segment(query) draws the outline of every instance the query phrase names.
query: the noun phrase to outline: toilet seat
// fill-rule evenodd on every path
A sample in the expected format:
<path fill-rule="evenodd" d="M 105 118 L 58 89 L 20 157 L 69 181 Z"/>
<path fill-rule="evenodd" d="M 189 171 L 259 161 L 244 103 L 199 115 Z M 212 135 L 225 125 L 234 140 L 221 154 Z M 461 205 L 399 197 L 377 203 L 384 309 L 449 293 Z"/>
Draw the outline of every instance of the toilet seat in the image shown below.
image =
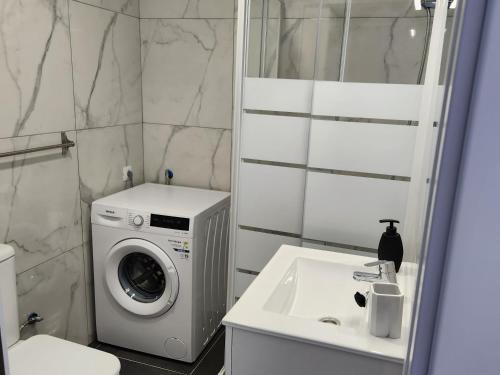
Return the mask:
<path fill-rule="evenodd" d="M 120 369 L 120 362 L 115 356 L 81 345 L 46 335 L 36 335 L 25 341 L 19 343 L 10 348 L 8 352 L 10 372 L 11 375 L 119 375 Z"/>

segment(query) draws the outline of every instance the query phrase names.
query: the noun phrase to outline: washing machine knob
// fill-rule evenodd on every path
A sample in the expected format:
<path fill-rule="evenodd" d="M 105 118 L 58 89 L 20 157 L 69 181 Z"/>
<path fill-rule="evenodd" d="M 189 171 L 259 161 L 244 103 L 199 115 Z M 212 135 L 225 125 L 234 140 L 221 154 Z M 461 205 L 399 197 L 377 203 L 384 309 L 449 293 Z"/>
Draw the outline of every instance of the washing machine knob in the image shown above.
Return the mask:
<path fill-rule="evenodd" d="M 136 215 L 133 220 L 133 224 L 136 226 L 141 226 L 144 222 L 144 218 L 140 215 Z"/>

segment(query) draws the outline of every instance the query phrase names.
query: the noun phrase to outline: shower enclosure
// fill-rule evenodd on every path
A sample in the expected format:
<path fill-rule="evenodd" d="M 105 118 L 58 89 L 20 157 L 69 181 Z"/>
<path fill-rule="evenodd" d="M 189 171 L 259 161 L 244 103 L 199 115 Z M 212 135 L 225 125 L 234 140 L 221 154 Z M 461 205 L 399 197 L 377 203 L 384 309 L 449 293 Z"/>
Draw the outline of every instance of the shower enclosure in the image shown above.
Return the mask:
<path fill-rule="evenodd" d="M 406 261 L 418 262 L 427 207 L 429 184 L 438 139 L 447 46 L 454 13 L 446 0 L 436 1 L 434 9 L 421 8 L 412 0 L 240 0 L 236 53 L 232 185 L 233 199 L 232 236 L 232 279 L 230 283 L 230 304 L 234 303 L 282 244 L 286 244 L 375 256 L 379 238 L 384 229 L 378 220 L 388 218 L 400 220 L 399 229 L 404 241 Z"/>

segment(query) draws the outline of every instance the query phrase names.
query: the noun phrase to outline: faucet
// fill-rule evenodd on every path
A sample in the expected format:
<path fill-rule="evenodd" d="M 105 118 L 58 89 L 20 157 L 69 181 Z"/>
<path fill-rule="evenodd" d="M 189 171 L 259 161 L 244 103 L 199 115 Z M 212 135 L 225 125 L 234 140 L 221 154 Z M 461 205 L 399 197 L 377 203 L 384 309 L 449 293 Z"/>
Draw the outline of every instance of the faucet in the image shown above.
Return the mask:
<path fill-rule="evenodd" d="M 357 271 L 353 273 L 353 279 L 357 281 L 376 282 L 380 281 L 384 281 L 392 283 L 397 283 L 397 279 L 396 274 L 395 265 L 393 261 L 378 260 L 378 261 L 368 263 L 363 265 L 366 267 L 371 267 L 378 266 L 379 272 L 375 273 L 361 272 Z"/>

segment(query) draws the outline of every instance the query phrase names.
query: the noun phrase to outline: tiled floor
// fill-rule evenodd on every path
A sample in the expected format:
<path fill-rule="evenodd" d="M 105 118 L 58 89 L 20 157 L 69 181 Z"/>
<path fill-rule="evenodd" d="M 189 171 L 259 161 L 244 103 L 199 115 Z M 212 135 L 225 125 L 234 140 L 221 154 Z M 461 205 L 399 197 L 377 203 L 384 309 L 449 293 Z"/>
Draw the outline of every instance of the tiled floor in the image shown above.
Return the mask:
<path fill-rule="evenodd" d="M 95 343 L 90 346 L 112 354 L 119 358 L 122 366 L 120 375 L 213 375 L 217 375 L 222 368 L 224 363 L 224 348 L 225 338 L 224 331 L 222 328 L 215 336 L 206 349 L 201 354 L 197 360 L 192 364 L 167 359 L 121 348 L 102 343 Z"/>

